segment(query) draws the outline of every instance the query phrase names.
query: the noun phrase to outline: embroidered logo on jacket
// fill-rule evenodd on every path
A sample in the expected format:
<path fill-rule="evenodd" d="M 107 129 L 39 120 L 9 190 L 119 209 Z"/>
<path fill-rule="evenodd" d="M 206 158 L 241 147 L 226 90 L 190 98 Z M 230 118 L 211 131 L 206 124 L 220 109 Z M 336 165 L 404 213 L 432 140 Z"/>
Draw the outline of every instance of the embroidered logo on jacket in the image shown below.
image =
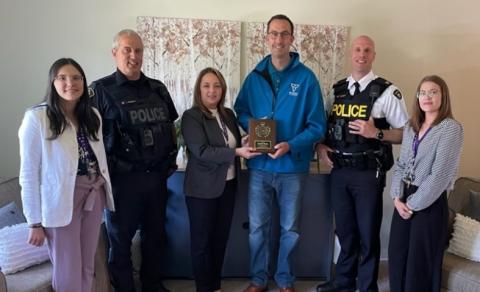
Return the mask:
<path fill-rule="evenodd" d="M 291 88 L 291 92 L 290 90 L 289 95 L 294 96 L 298 96 L 297 88 L 298 89 L 300 85 L 301 84 L 291 83 L 290 86 Z"/>

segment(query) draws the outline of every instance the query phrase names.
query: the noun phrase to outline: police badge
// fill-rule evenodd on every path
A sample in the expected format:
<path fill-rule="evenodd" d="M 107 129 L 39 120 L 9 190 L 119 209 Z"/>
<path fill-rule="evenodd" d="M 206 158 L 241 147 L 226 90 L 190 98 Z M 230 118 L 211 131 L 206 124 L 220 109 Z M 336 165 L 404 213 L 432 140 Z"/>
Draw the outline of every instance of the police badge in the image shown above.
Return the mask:
<path fill-rule="evenodd" d="M 271 119 L 249 119 L 249 146 L 253 148 L 255 152 L 270 153 L 276 152 L 275 151 L 274 147 L 276 143 L 276 121 Z"/>

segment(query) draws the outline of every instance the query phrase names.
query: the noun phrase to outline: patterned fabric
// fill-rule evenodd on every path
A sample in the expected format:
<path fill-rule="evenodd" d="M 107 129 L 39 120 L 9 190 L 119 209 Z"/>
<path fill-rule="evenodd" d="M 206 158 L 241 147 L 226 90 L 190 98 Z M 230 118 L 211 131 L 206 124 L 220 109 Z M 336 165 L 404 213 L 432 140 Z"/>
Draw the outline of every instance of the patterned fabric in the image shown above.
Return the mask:
<path fill-rule="evenodd" d="M 247 22 L 242 30 L 240 21 L 193 19 L 140 16 L 137 19 L 137 29 L 145 45 L 143 71 L 148 76 L 157 79 L 162 80 L 169 89 L 177 110 L 180 115 L 191 106 L 192 102 L 194 81 L 199 71 L 208 66 L 219 69 L 225 77 L 227 85 L 226 102 L 226 107 L 232 107 L 239 91 L 242 78 L 240 70 L 242 64 L 246 63 L 246 72 L 250 72 L 269 52 L 265 39 L 267 22 Z M 294 35 L 295 39 L 291 49 L 301 55 L 303 63 L 313 70 L 320 82 L 326 108 L 330 108 L 333 102 L 332 85 L 344 75 L 345 53 L 347 49 L 348 27 L 340 25 L 315 25 L 295 24 Z M 245 39 L 240 38 L 244 29 Z M 240 46 L 243 41 L 246 46 Z"/>
<path fill-rule="evenodd" d="M 480 222 L 477 221 L 470 218 L 457 213 L 455 218 L 454 229 L 453 235 L 449 245 L 448 251 L 459 256 L 475 261 L 480 262 Z"/>
<path fill-rule="evenodd" d="M 29 230 L 27 222 L 0 229 L 0 265 L 1 269 L 4 274 L 11 274 L 37 264 L 47 261 L 49 258 L 48 253 L 48 249 L 46 244 L 40 247 L 33 246 L 27 243 Z"/>
<path fill-rule="evenodd" d="M 462 126 L 456 121 L 447 117 L 441 122 L 430 130 L 418 147 L 418 152 L 416 156 L 414 154 L 413 143 L 416 134 L 408 123 L 404 130 L 400 155 L 395 168 L 390 192 L 392 198 L 398 197 L 402 197 L 403 185 L 403 180 L 411 177 L 411 183 L 419 189 L 407 199 L 407 203 L 413 211 L 418 211 L 426 208 L 436 201 L 443 191 L 452 189 L 457 174 L 464 137 Z"/>
<path fill-rule="evenodd" d="M 137 30 L 144 42 L 144 58 L 142 70 L 149 77 L 163 81 L 169 90 L 179 116 L 192 105 L 194 83 L 199 71 L 206 67 L 213 67 L 221 71 L 225 79 L 227 86 L 225 101 L 225 106 L 232 107 L 240 87 L 240 58 L 241 22 L 236 21 L 195 19 L 138 16 L 137 21 Z"/>
<path fill-rule="evenodd" d="M 98 176 L 99 172 L 98 162 L 92 149 L 88 141 L 88 139 L 83 130 L 77 131 L 77 138 L 79 155 L 79 159 L 77 172 L 77 176 L 86 175 L 91 178 Z"/>

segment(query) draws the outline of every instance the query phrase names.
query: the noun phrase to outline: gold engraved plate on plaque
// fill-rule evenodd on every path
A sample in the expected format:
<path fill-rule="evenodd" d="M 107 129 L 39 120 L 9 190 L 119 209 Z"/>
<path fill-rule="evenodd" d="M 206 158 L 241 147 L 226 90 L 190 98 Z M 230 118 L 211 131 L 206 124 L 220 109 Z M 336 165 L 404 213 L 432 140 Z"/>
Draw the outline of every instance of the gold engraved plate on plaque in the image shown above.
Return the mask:
<path fill-rule="evenodd" d="M 276 143 L 276 121 L 271 119 L 249 119 L 249 146 L 253 148 L 255 152 L 270 153 L 276 152 L 275 151 L 274 147 Z"/>

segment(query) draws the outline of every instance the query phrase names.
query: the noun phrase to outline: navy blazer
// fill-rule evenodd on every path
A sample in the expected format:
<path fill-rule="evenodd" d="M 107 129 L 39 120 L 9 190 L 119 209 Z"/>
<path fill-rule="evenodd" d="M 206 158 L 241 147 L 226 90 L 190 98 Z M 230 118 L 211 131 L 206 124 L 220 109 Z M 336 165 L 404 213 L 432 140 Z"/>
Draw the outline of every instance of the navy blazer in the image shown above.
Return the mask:
<path fill-rule="evenodd" d="M 226 146 L 221 127 L 219 125 L 216 118 L 208 118 L 198 107 L 194 107 L 184 112 L 181 123 L 181 130 L 187 148 L 188 160 L 186 168 L 184 184 L 184 193 L 188 196 L 207 199 L 219 197 L 223 192 L 228 169 L 231 164 L 235 163 L 237 177 L 239 173 L 239 158 L 235 156 L 235 150 Z M 241 138 L 236 118 L 232 110 L 227 108 L 226 110 L 227 116 L 223 117 L 226 125 L 233 134 L 237 141 L 237 147 L 241 145 Z"/>

